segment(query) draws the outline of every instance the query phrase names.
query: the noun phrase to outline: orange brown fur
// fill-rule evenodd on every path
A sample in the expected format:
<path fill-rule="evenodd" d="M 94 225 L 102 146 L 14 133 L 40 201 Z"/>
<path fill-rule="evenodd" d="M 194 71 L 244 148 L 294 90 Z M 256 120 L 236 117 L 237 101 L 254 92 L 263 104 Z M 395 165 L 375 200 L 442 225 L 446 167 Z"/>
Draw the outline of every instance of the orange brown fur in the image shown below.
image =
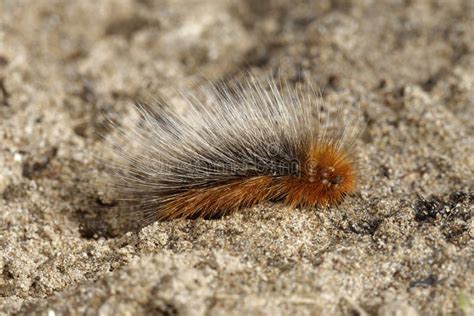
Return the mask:
<path fill-rule="evenodd" d="M 229 210 L 252 206 L 270 199 L 275 192 L 271 184 L 272 178 L 268 176 L 260 176 L 231 183 L 215 187 L 192 190 L 180 194 L 170 202 L 164 205 L 161 219 L 185 218 L 202 217 L 211 217 L 217 214 L 222 214 Z"/>
<path fill-rule="evenodd" d="M 269 176 L 260 176 L 242 180 L 214 187 L 191 190 L 178 195 L 169 202 L 164 204 L 160 214 L 160 219 L 165 220 L 180 218 L 211 217 L 225 214 L 231 211 L 255 205 L 272 200 L 283 199 L 284 203 L 293 207 L 300 206 L 310 206 L 335 204 L 341 201 L 346 194 L 350 194 L 355 190 L 357 177 L 354 168 L 354 163 L 345 152 L 340 152 L 330 145 L 325 145 L 318 147 L 312 147 L 303 165 L 299 176 L 287 176 L 273 179 Z"/>
<path fill-rule="evenodd" d="M 308 159 L 304 162 L 300 178 L 295 178 L 289 177 L 284 181 L 287 194 L 284 202 L 294 207 L 298 205 L 309 206 L 335 204 L 341 201 L 345 195 L 352 193 L 355 189 L 356 185 L 357 177 L 354 167 L 354 163 L 345 152 L 339 151 L 331 145 L 323 145 L 325 146 L 314 147 L 309 151 Z"/>
<path fill-rule="evenodd" d="M 153 221 L 180 218 L 215 217 L 243 208 L 269 201 L 280 201 L 290 206 L 322 206 L 336 204 L 356 189 L 358 165 L 354 157 L 354 145 L 360 131 L 357 120 L 351 118 L 352 105 L 345 108 L 323 104 L 312 87 L 295 87 L 270 79 L 265 83 L 251 76 L 235 85 L 218 85 L 210 88 L 209 103 L 200 101 L 199 96 L 182 96 L 189 109 L 181 116 L 174 112 L 162 99 L 156 107 L 139 105 L 139 123 L 129 128 L 120 129 L 109 145 L 117 159 L 110 163 L 114 188 L 121 198 L 131 204 L 130 213 L 137 216 L 144 225 Z"/>

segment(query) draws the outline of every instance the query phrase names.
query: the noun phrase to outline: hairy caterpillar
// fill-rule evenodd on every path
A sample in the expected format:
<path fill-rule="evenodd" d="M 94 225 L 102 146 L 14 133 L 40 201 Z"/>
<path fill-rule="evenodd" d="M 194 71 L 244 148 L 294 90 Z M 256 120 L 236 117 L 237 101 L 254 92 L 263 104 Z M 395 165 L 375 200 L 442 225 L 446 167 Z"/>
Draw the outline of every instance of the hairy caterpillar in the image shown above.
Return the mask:
<path fill-rule="evenodd" d="M 358 164 L 354 154 L 354 143 L 360 131 L 355 119 L 345 118 L 341 107 L 330 107 L 320 102 L 317 92 L 309 85 L 297 88 L 274 80 L 260 81 L 253 76 L 247 78 L 231 87 L 222 84 L 212 85 L 207 94 L 207 103 L 192 94 L 180 94 L 187 105 L 187 111 L 183 114 L 176 114 L 162 99 L 152 106 L 138 105 L 140 123 L 128 128 L 119 128 L 117 136 L 111 138 L 109 142 L 114 154 L 111 171 L 114 188 L 119 197 L 130 202 L 143 221 L 148 222 L 171 219 L 221 216 L 232 211 L 268 201 L 280 201 L 291 206 L 320 206 L 336 204 L 355 191 L 358 180 Z"/>

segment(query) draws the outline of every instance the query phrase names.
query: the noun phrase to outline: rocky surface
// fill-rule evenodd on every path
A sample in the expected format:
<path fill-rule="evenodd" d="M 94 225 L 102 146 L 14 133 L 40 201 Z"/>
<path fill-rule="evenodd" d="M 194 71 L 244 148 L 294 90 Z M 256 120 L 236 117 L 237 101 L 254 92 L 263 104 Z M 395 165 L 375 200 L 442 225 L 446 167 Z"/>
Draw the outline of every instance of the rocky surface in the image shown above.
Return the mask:
<path fill-rule="evenodd" d="M 183 0 L 23 1 L 0 0 L 0 314 L 111 314 L 144 313 L 189 315 L 218 314 L 377 314 L 381 315 L 468 314 L 473 312 L 474 297 L 474 52 L 473 1 L 361 1 L 341 0 L 311 1 L 191 1 Z M 118 122 L 132 115 L 133 101 L 180 88 L 199 86 L 209 80 L 237 80 L 247 69 L 259 74 L 277 74 L 292 84 L 311 81 L 319 86 L 327 103 L 359 103 L 367 125 L 358 145 L 364 172 L 359 194 L 336 209 L 291 209 L 278 204 L 265 204 L 216 220 L 180 220 L 154 224 L 137 231 L 128 231 L 114 200 L 107 191 L 107 179 L 103 165 L 94 158 L 104 150 L 102 136 L 109 131 L 103 113 L 112 113 Z"/>

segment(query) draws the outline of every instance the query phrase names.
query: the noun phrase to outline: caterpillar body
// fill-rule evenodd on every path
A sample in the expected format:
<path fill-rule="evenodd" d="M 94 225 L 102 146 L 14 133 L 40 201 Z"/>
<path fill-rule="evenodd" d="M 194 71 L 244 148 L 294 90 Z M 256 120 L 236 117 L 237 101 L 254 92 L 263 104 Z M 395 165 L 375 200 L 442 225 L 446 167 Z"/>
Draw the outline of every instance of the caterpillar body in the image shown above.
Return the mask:
<path fill-rule="evenodd" d="M 360 131 L 354 119 L 345 118 L 341 107 L 331 107 L 321 102 L 319 95 L 311 85 L 296 88 L 276 80 L 259 80 L 252 75 L 231 87 L 217 84 L 208 89 L 207 103 L 192 94 L 180 94 L 187 105 L 185 114 L 177 114 L 162 100 L 151 106 L 139 105 L 140 123 L 128 128 L 119 128 L 117 135 L 109 140 L 115 159 L 110 163 L 114 189 L 120 199 L 127 200 L 142 220 L 148 222 L 181 218 L 211 218 L 268 201 L 280 201 L 293 207 L 321 206 L 337 204 L 356 190 L 359 176 L 357 160 L 354 155 L 354 143 Z"/>

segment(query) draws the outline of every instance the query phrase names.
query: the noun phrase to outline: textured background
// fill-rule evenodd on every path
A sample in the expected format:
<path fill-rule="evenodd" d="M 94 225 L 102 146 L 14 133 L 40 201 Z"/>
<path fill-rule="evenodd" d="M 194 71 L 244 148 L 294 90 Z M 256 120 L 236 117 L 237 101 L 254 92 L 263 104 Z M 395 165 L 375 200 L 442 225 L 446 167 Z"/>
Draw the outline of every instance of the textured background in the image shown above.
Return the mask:
<path fill-rule="evenodd" d="M 474 185 L 474 6 L 472 1 L 353 1 L 349 0 L 297 1 L 133 0 L 35 1 L 0 0 L 0 313 L 67 312 L 110 315 L 129 312 L 167 314 L 279 314 L 390 314 L 397 310 L 413 314 L 472 312 L 474 290 L 473 225 Z M 131 99 L 145 98 L 183 86 L 192 87 L 209 80 L 238 78 L 245 69 L 261 74 L 278 73 L 293 84 L 311 80 L 323 88 L 323 97 L 329 102 L 359 103 L 367 125 L 358 147 L 365 171 L 359 195 L 338 210 L 290 209 L 277 204 L 261 205 L 218 220 L 181 220 L 154 224 L 136 232 L 127 232 L 121 215 L 107 191 L 107 179 L 103 167 L 93 158 L 104 150 L 99 135 L 105 133 L 102 112 L 115 114 L 119 121 L 131 115 Z"/>

